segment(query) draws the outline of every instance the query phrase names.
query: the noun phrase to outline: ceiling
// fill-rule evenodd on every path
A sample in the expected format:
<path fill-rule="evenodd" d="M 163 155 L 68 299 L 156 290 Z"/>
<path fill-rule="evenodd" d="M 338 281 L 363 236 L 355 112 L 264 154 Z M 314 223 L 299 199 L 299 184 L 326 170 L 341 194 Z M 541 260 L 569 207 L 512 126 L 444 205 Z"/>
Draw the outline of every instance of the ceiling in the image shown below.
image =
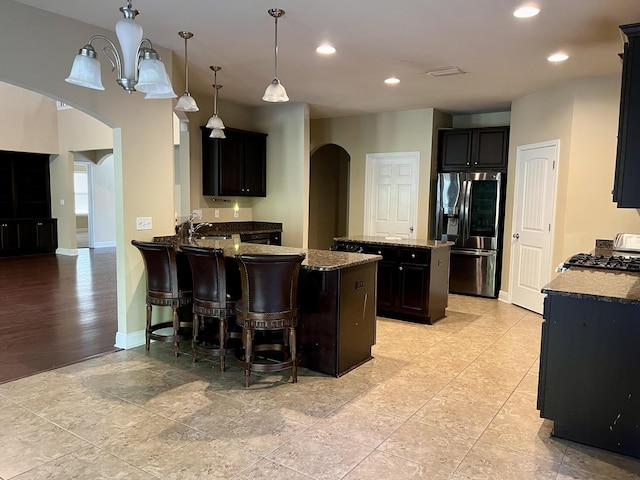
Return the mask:
<path fill-rule="evenodd" d="M 220 98 L 246 105 L 265 105 L 261 98 L 273 76 L 274 50 L 274 19 L 266 13 L 269 8 L 282 8 L 287 12 L 278 22 L 278 75 L 292 102 L 309 103 L 311 119 L 432 107 L 455 114 L 509 110 L 511 99 L 580 78 L 621 73 L 621 64 L 617 54 L 622 51 L 622 39 L 618 25 L 640 22 L 640 1 L 634 0 L 537 0 L 541 12 L 536 18 L 518 19 L 511 14 L 523 2 L 518 0 L 396 0 L 389 2 L 370 0 L 272 0 L 133 0 L 133 7 L 141 12 L 137 20 L 154 44 L 173 50 L 181 69 L 184 61 L 184 40 L 177 34 L 179 30 L 191 31 L 195 36 L 188 41 L 190 91 L 213 95 L 211 65 L 219 65 Z M 17 0 L 18 2 L 112 30 L 122 16 L 118 9 L 125 4 L 124 0 Z M 425 73 L 455 66 L 466 74 L 435 78 Z M 552 64 L 545 59 L 558 50 L 565 50 L 571 57 L 562 64 Z M 333 56 L 320 56 L 314 49 L 327 40 L 338 50 Z M 182 79 L 174 81 L 174 89 L 179 96 L 185 89 Z M 400 84 L 389 86 L 382 82 L 391 75 L 400 79 Z M 109 70 L 103 68 L 103 82 L 108 82 Z M 69 52 L 69 67 L 76 52 Z"/>

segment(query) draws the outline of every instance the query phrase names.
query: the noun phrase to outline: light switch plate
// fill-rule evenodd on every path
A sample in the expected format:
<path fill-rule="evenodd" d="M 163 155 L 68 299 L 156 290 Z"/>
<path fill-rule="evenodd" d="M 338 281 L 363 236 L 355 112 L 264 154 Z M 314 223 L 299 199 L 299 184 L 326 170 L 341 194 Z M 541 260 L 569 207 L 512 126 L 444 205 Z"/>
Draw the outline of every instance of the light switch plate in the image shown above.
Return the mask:
<path fill-rule="evenodd" d="M 220 217 L 220 213 L 219 209 L 214 209 L 214 216 L 215 218 L 219 218 Z"/>
<path fill-rule="evenodd" d="M 136 230 L 151 230 L 152 228 L 152 217 L 136 217 Z"/>

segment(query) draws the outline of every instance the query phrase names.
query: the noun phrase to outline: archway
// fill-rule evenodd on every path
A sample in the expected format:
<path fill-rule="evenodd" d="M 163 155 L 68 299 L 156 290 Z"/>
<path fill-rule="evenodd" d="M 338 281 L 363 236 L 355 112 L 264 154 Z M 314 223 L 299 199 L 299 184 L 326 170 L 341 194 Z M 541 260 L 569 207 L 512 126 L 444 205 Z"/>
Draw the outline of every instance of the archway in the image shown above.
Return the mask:
<path fill-rule="evenodd" d="M 346 150 L 339 145 L 328 144 L 319 148 L 310 156 L 309 219 L 309 248 L 320 249 L 328 249 L 333 243 L 333 238 L 348 235 L 349 185 L 350 156 Z"/>

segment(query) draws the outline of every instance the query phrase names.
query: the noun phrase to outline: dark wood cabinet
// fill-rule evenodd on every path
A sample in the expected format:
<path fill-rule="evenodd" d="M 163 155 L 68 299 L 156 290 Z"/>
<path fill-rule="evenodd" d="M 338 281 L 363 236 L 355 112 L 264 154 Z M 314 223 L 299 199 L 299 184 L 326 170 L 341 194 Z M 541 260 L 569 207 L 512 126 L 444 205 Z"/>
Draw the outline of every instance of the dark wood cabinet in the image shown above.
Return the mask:
<path fill-rule="evenodd" d="M 439 131 L 438 163 L 439 171 L 456 171 L 489 169 L 494 170 L 507 170 L 509 127 L 489 127 L 487 128 L 459 129 L 444 129 Z"/>
<path fill-rule="evenodd" d="M 8 219 L 0 220 L 0 255 L 5 256 L 43 253 L 54 253 L 57 248 L 57 219 Z"/>
<path fill-rule="evenodd" d="M 266 196 L 266 134 L 228 128 L 225 129 L 226 139 L 213 139 L 209 137 L 210 130 L 202 126 L 202 161 L 203 195 L 222 196 L 247 196 L 262 197 Z"/>
<path fill-rule="evenodd" d="M 552 292 L 545 298 L 542 331 L 537 406 L 541 417 L 554 421 L 552 435 L 640 458 L 640 437 L 637 432 L 640 421 L 640 394 L 638 384 L 640 365 L 638 346 L 640 342 L 640 303 L 636 300 L 600 298 L 590 295 L 559 293 Z"/>
<path fill-rule="evenodd" d="M 23 152 L 0 151 L 0 256 L 42 253 L 54 253 L 57 247 L 57 220 L 51 218 L 49 155 Z"/>
<path fill-rule="evenodd" d="M 376 285 L 376 262 L 372 262 L 329 271 L 313 270 L 304 268 L 300 271 L 298 294 L 299 294 L 300 316 L 298 327 L 298 347 L 302 356 L 301 365 L 316 371 L 339 377 L 372 358 L 371 349 L 376 340 L 376 311 L 375 307 Z"/>
<path fill-rule="evenodd" d="M 640 24 L 622 25 L 620 28 L 626 37 L 623 54 L 619 123 L 616 162 L 613 191 L 612 190 L 613 200 L 619 208 L 640 208 L 640 190 L 638 186 L 640 182 L 640 136 L 636 133 L 640 128 Z"/>
<path fill-rule="evenodd" d="M 432 248 L 385 246 L 337 242 L 336 250 L 360 251 L 364 253 L 380 255 L 384 258 L 378 262 L 377 279 L 377 315 L 431 324 L 444 316 L 448 298 L 449 259 L 450 251 L 449 247 Z"/>

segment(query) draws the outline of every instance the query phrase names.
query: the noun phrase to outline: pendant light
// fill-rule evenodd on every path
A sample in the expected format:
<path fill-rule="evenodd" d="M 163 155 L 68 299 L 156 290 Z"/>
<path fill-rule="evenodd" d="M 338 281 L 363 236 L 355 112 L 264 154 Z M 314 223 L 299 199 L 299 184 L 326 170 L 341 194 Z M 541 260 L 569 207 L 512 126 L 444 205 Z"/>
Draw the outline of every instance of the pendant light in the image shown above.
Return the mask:
<path fill-rule="evenodd" d="M 285 13 L 285 10 L 274 8 L 267 11 L 275 20 L 275 32 L 274 79 L 268 86 L 262 99 L 267 102 L 285 102 L 289 101 L 289 98 L 284 87 L 280 82 L 277 75 L 278 55 L 278 43 L 277 30 L 278 18 L 282 17 Z"/>
<path fill-rule="evenodd" d="M 190 95 L 188 87 L 188 68 L 187 45 L 187 40 L 193 37 L 193 33 L 185 31 L 178 31 L 179 36 L 183 38 L 185 43 L 185 90 L 184 94 L 180 97 L 175 107 L 175 111 L 191 112 L 195 112 L 199 111 L 199 109 L 194 98 Z"/>
<path fill-rule="evenodd" d="M 136 91 L 157 95 L 167 95 L 174 92 L 164 66 L 150 40 L 143 37 L 143 28 L 134 20 L 140 12 L 133 8 L 131 0 L 127 0 L 120 10 L 124 17 L 116 23 L 115 29 L 120 49 L 108 37 L 101 35 L 95 35 L 90 38 L 87 44 L 80 49 L 74 60 L 71 71 L 65 81 L 72 84 L 98 90 L 104 90 L 101 80 L 101 69 L 93 43 L 98 40 L 108 43 L 103 49 L 106 57 L 110 62 L 117 75 L 117 83 L 129 93 Z"/>
<path fill-rule="evenodd" d="M 220 138 L 224 139 L 226 137 L 223 131 L 225 127 L 223 122 L 218 115 L 217 101 L 218 99 L 218 92 L 222 85 L 217 85 L 217 72 L 223 68 L 219 66 L 210 66 L 210 68 L 214 73 L 214 104 L 213 115 L 206 124 L 206 128 L 212 129 L 210 136 L 210 138 Z"/>

